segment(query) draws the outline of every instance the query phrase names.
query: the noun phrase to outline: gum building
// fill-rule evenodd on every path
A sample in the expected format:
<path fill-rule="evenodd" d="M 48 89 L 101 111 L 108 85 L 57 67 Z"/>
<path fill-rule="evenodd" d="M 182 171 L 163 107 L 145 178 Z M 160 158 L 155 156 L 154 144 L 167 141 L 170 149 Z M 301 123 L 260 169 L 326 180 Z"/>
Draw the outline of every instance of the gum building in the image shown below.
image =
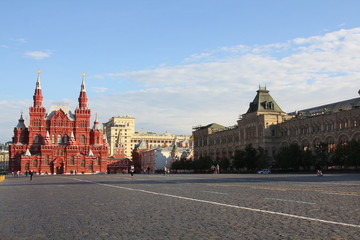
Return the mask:
<path fill-rule="evenodd" d="M 213 123 L 203 126 L 197 126 L 193 128 L 194 148 L 194 157 L 209 156 L 214 159 L 225 157 L 231 159 L 234 155 L 236 150 L 243 150 L 249 143 L 255 148 L 261 147 L 268 151 L 270 157 L 273 157 L 281 147 L 295 143 L 299 145 L 303 148 L 312 150 L 320 143 L 327 143 L 329 152 L 333 151 L 336 145 L 348 142 L 354 139 L 360 141 L 360 98 L 356 98 L 303 110 L 291 113 L 285 113 L 270 95 L 266 87 L 260 87 L 253 101 L 249 105 L 247 112 L 241 115 L 236 125 L 228 127 Z"/>
<path fill-rule="evenodd" d="M 43 99 L 40 78 L 40 71 L 38 71 L 35 92 L 33 96 L 33 105 L 29 109 L 29 124 L 26 126 L 22 113 L 17 125 L 14 129 L 14 135 L 13 140 L 9 148 L 9 171 L 32 171 L 43 174 L 48 173 L 56 174 L 71 173 L 84 173 L 107 172 L 107 162 L 108 150 L 101 126 L 96 118 L 91 127 L 91 111 L 88 107 L 88 100 L 86 92 L 85 79 L 85 74 L 83 74 L 79 98 L 78 99 L 78 105 L 74 113 L 70 111 L 68 106 L 64 105 L 53 105 L 47 112 L 41 103 Z"/>

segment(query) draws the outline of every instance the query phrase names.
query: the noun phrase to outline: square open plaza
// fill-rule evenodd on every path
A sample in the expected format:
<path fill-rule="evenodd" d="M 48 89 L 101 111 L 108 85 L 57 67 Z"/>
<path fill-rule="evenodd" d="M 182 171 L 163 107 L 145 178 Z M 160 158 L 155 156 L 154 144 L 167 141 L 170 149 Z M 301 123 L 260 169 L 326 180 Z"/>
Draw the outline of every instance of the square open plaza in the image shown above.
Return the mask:
<path fill-rule="evenodd" d="M 7 176 L 5 181 L 1 182 L 0 207 L 0 239 L 360 239 L 360 174 L 329 174 L 319 177 L 314 174 L 272 174 L 268 175 L 254 174 L 136 174 L 132 177 L 128 174 L 119 174 L 81 175 L 35 175 L 32 180 L 24 175 L 17 177 Z"/>

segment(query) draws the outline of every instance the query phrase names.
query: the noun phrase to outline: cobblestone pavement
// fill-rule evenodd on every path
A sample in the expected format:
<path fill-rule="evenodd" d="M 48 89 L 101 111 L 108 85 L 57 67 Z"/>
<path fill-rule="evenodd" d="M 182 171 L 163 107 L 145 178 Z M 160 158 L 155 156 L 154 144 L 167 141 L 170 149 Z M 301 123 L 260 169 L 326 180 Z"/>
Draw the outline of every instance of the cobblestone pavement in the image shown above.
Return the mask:
<path fill-rule="evenodd" d="M 7 177 L 5 181 L 0 183 L 0 239 L 133 239 L 297 239 L 360 239 L 360 174 L 335 174 L 318 177 L 314 175 L 277 174 L 265 175 L 222 174 L 204 175 L 142 175 L 92 175 L 34 176 L 33 181 L 29 182 L 29 177 L 22 176 L 17 178 Z"/>

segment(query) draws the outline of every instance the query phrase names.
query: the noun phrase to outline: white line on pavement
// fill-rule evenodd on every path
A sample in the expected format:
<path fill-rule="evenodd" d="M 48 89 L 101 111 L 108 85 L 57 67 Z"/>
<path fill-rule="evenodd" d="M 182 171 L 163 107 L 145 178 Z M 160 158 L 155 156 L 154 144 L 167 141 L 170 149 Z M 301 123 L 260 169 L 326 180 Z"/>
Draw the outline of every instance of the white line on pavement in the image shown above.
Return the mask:
<path fill-rule="evenodd" d="M 211 193 L 216 194 L 229 195 L 228 193 L 217 192 L 213 191 L 202 191 L 200 192 Z"/>
<path fill-rule="evenodd" d="M 75 178 L 70 178 L 69 176 L 69 179 L 74 179 L 72 180 L 87 182 L 100 185 L 121 189 L 140 192 L 150 194 L 163 196 L 180 199 L 191 201 L 211 204 L 226 207 L 230 207 L 232 208 L 245 210 L 269 214 L 282 216 L 311 221 L 330 224 L 339 225 L 350 227 L 360 228 L 360 225 L 344 223 L 342 222 L 338 222 L 314 218 L 302 216 L 291 214 L 284 213 L 265 210 L 246 207 L 239 206 L 210 201 L 192 198 L 174 195 L 162 193 L 160 193 L 144 190 L 118 186 L 114 185 L 106 184 L 92 181 Z"/>
<path fill-rule="evenodd" d="M 271 198 L 266 198 L 264 199 L 273 200 L 279 201 L 292 202 L 306 204 L 314 204 L 316 203 L 302 201 L 292 200 L 285 199 Z"/>

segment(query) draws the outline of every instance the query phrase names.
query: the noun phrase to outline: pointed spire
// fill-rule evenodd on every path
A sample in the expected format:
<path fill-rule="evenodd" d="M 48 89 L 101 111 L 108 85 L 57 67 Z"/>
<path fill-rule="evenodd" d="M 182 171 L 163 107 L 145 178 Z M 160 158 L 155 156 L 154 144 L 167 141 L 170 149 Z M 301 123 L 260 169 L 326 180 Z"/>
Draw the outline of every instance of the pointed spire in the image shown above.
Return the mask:
<path fill-rule="evenodd" d="M 38 72 L 38 76 L 36 84 L 36 89 L 41 89 L 41 85 L 40 78 L 41 70 L 40 69 L 36 72 Z"/>
<path fill-rule="evenodd" d="M 49 131 L 47 131 L 46 134 L 45 141 L 45 145 L 50 145 L 51 143 L 51 141 Z"/>
<path fill-rule="evenodd" d="M 42 107 L 42 99 L 43 99 L 41 87 L 40 76 L 41 71 L 39 69 L 38 71 L 38 76 L 36 84 L 35 92 L 33 98 L 34 102 L 33 107 Z"/>
<path fill-rule="evenodd" d="M 30 149 L 27 149 L 24 155 L 27 156 L 31 156 L 31 154 L 29 150 Z"/>
<path fill-rule="evenodd" d="M 82 79 L 81 92 L 86 92 L 85 78 L 86 74 L 84 73 L 82 73 Z"/>
<path fill-rule="evenodd" d="M 74 134 L 75 133 L 71 132 L 69 143 L 70 145 L 74 145 L 75 143 L 75 139 Z"/>
<path fill-rule="evenodd" d="M 18 119 L 18 123 L 16 127 L 18 128 L 25 129 L 26 128 L 23 117 L 23 113 L 21 110 L 21 115 L 19 121 Z"/>
<path fill-rule="evenodd" d="M 93 130 L 101 130 L 101 129 L 98 119 L 98 113 L 96 113 L 96 118 L 94 122 Z"/>
<path fill-rule="evenodd" d="M 87 109 L 87 102 L 88 100 L 86 94 L 85 77 L 86 74 L 84 72 L 82 75 L 82 81 L 80 95 L 78 99 L 79 103 L 79 109 Z"/>
<path fill-rule="evenodd" d="M 88 157 L 94 157 L 94 154 L 91 149 L 90 149 L 88 153 Z"/>

